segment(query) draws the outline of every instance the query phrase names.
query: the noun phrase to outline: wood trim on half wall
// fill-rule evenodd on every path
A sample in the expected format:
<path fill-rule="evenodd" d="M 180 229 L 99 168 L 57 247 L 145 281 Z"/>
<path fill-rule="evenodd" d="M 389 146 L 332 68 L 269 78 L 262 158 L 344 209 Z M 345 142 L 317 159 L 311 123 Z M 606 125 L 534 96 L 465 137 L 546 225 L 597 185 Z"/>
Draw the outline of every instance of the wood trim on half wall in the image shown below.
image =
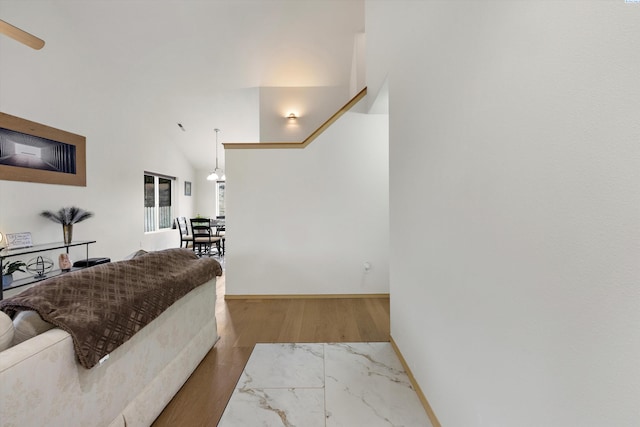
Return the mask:
<path fill-rule="evenodd" d="M 274 142 L 252 143 L 235 143 L 231 142 L 222 144 L 225 149 L 286 149 L 295 148 L 300 149 L 306 147 L 330 126 L 360 101 L 367 93 L 367 88 L 365 87 L 327 120 L 314 131 L 304 140 L 300 142 Z"/>

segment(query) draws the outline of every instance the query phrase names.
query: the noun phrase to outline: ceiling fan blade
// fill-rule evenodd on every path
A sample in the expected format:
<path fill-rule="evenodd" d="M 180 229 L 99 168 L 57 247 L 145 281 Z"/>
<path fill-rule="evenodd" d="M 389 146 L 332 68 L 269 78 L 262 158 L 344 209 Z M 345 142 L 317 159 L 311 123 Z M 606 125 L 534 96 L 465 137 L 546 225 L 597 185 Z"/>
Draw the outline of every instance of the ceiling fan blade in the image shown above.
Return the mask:
<path fill-rule="evenodd" d="M 44 46 L 45 42 L 41 39 L 4 21 L 0 19 L 0 33 L 4 34 L 34 49 L 39 50 Z"/>

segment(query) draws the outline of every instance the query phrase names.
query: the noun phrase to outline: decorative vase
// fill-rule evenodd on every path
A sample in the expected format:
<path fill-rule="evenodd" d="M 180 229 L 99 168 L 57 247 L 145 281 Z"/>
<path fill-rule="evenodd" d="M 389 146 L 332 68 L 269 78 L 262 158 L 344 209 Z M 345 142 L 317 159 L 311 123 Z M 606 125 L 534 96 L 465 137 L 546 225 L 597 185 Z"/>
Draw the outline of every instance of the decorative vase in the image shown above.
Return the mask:
<path fill-rule="evenodd" d="M 4 274 L 6 275 L 2 275 L 2 286 L 4 287 L 8 286 L 13 282 L 13 278 L 12 274 Z"/>
<path fill-rule="evenodd" d="M 64 224 L 63 226 L 63 230 L 64 244 L 69 245 L 67 244 L 71 244 L 72 240 L 72 236 L 73 226 L 72 224 Z"/>

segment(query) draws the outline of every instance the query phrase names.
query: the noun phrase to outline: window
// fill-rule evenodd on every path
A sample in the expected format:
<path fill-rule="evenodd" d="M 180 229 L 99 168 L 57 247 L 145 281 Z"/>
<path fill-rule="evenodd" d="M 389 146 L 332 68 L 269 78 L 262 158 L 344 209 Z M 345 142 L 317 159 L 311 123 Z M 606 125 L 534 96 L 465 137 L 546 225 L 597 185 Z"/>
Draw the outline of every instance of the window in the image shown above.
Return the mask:
<path fill-rule="evenodd" d="M 217 181 L 216 186 L 216 204 L 217 202 L 216 211 L 216 216 L 225 216 L 225 181 Z"/>
<path fill-rule="evenodd" d="M 176 178 L 145 172 L 144 177 L 144 232 L 151 232 L 172 227 L 172 220 L 173 216 L 172 211 L 173 183 Z"/>

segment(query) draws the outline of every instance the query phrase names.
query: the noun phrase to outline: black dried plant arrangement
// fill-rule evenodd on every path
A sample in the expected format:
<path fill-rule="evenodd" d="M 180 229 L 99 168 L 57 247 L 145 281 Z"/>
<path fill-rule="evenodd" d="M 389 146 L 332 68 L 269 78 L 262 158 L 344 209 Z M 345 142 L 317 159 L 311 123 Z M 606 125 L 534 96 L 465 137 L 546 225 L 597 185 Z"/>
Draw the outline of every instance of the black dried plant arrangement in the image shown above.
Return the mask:
<path fill-rule="evenodd" d="M 78 207 L 73 206 L 71 207 L 64 207 L 56 212 L 48 211 L 43 211 L 40 215 L 55 222 L 59 223 L 63 225 L 71 225 L 85 220 L 86 219 L 91 218 L 94 214 Z"/>

